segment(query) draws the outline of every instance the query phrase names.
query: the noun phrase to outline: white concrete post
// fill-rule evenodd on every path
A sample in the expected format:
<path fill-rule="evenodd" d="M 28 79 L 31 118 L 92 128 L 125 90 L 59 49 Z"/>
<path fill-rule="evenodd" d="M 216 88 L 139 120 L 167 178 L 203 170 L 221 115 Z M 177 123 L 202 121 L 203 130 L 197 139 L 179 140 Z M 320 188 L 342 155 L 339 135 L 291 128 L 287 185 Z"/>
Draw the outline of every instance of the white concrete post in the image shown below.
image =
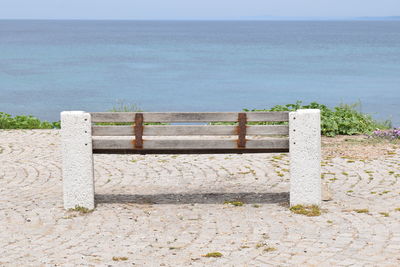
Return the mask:
<path fill-rule="evenodd" d="M 321 134 L 320 117 L 320 110 L 316 109 L 304 109 L 289 113 L 289 124 L 290 176 L 290 206 L 299 205 L 321 205 Z"/>
<path fill-rule="evenodd" d="M 94 182 L 93 159 L 91 133 L 91 115 L 82 111 L 65 111 L 61 113 L 61 131 L 62 153 L 63 194 L 64 204 L 64 208 L 67 209 L 75 208 L 77 206 L 89 209 L 94 209 Z"/>

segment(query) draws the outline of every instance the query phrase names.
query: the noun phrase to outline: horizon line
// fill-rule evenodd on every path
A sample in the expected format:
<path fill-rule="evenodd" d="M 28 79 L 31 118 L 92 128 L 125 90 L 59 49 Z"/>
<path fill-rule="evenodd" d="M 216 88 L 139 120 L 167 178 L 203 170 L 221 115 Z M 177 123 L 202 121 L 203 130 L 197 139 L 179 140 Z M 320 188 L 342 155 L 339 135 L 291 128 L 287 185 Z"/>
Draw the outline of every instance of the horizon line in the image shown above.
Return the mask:
<path fill-rule="evenodd" d="M 382 21 L 380 22 L 387 21 L 399 21 L 400 19 L 252 19 L 254 20 L 246 19 L 247 20 L 239 19 L 38 19 L 34 18 L 24 19 L 1 19 L 0 17 L 0 21 L 88 21 L 86 22 L 95 21 L 106 21 L 115 22 L 119 21 L 121 22 L 125 21 L 148 22 L 308 22 L 315 22 L 344 21 L 342 22 L 349 21 Z"/>
<path fill-rule="evenodd" d="M 227 18 L 142 18 L 138 19 L 132 18 L 0 18 L 0 20 L 35 20 L 58 21 L 321 21 L 325 21 L 366 20 L 400 20 L 400 16 L 395 15 L 391 16 L 344 16 L 346 17 L 338 16 L 328 16 L 324 17 L 310 16 L 255 16 L 249 17 Z"/>

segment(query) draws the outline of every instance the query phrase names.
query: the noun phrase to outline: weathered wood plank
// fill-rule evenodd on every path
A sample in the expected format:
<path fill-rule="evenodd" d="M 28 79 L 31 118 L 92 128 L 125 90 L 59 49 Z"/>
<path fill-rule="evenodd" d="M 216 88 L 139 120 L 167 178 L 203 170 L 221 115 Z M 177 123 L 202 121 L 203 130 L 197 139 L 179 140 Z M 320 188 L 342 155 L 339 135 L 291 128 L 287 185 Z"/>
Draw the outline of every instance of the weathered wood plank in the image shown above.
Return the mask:
<path fill-rule="evenodd" d="M 166 123 L 195 122 L 235 122 L 238 118 L 238 112 L 163 112 L 143 112 L 144 122 L 162 122 Z M 92 118 L 92 122 L 96 123 L 101 122 L 133 122 L 136 113 L 132 112 L 95 112 L 91 113 Z M 247 112 L 247 121 L 251 122 L 262 121 L 288 121 L 288 112 Z"/>
<path fill-rule="evenodd" d="M 250 125 L 252 126 L 247 126 L 247 135 L 266 135 L 264 136 L 273 135 L 288 135 L 289 133 L 289 126 L 287 125 Z"/>
<path fill-rule="evenodd" d="M 289 112 L 247 112 L 247 121 L 250 122 L 287 122 L 289 119 Z"/>
<path fill-rule="evenodd" d="M 143 149 L 162 150 L 169 149 L 167 150 L 184 149 L 188 150 L 193 149 L 237 149 L 237 140 L 233 139 L 229 140 L 149 140 L 143 139 Z M 287 149 L 289 146 L 288 138 L 269 138 L 271 139 L 255 140 L 248 140 L 246 144 L 246 148 L 253 149 Z M 93 138 L 93 149 L 135 149 L 133 139 L 99 139 Z"/>
<path fill-rule="evenodd" d="M 288 138 L 276 138 L 272 139 L 273 138 L 266 140 L 248 140 L 246 143 L 246 148 L 251 149 L 259 149 L 264 148 L 275 149 L 282 148 L 280 149 L 289 148 L 289 142 Z"/>
<path fill-rule="evenodd" d="M 177 136 L 214 135 L 237 135 L 237 126 L 231 125 L 145 125 L 143 133 L 144 136 Z M 260 135 L 264 136 L 273 135 L 288 135 L 289 129 L 287 125 L 251 125 L 247 126 L 246 133 L 248 135 Z M 135 136 L 133 126 L 92 126 L 92 136 Z"/>
<path fill-rule="evenodd" d="M 92 153 L 99 154 L 143 154 L 141 155 L 150 154 L 233 154 L 256 153 L 288 153 L 290 149 L 284 149 L 207 149 L 185 150 L 155 150 L 143 149 L 139 150 L 135 149 L 94 149 Z"/>

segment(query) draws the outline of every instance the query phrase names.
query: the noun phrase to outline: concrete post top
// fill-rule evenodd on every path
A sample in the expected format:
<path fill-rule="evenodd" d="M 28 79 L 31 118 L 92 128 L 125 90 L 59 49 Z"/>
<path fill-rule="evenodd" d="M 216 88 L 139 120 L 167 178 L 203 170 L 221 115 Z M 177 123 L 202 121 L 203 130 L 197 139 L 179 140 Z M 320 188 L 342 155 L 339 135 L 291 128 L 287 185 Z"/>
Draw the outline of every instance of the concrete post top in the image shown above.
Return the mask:
<path fill-rule="evenodd" d="M 303 113 L 303 114 L 305 113 L 316 114 L 320 113 L 320 109 L 299 109 L 294 112 L 299 113 Z"/>
<path fill-rule="evenodd" d="M 61 115 L 76 115 L 85 113 L 85 111 L 63 111 L 62 110 Z"/>

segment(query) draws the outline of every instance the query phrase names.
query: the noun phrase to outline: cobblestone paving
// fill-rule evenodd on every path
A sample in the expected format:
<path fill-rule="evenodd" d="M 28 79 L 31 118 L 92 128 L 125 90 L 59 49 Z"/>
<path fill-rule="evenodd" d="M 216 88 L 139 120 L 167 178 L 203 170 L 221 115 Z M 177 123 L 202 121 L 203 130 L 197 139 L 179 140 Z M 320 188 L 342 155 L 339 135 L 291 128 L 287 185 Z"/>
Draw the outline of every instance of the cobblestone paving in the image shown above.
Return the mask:
<path fill-rule="evenodd" d="M 34 131 L 0 131 L 0 266 L 246 266 L 400 266 L 400 211 L 394 210 L 400 207 L 400 151 L 394 151 L 381 160 L 364 161 L 336 158 L 323 161 L 323 178 L 329 185 L 333 194 L 333 200 L 323 204 L 323 215 L 316 217 L 308 217 L 291 213 L 287 207 L 289 180 L 287 155 L 275 154 L 235 155 L 147 155 L 95 155 L 95 170 L 97 207 L 94 212 L 86 214 L 62 210 L 62 185 L 60 165 L 59 132 L 54 130 L 38 130 Z M 244 201 L 245 206 L 235 206 L 223 203 L 232 200 Z M 220 252 L 223 256 L 218 258 L 204 257 L 208 252 Z M 354 209 L 368 209 L 367 213 L 356 213 Z"/>

